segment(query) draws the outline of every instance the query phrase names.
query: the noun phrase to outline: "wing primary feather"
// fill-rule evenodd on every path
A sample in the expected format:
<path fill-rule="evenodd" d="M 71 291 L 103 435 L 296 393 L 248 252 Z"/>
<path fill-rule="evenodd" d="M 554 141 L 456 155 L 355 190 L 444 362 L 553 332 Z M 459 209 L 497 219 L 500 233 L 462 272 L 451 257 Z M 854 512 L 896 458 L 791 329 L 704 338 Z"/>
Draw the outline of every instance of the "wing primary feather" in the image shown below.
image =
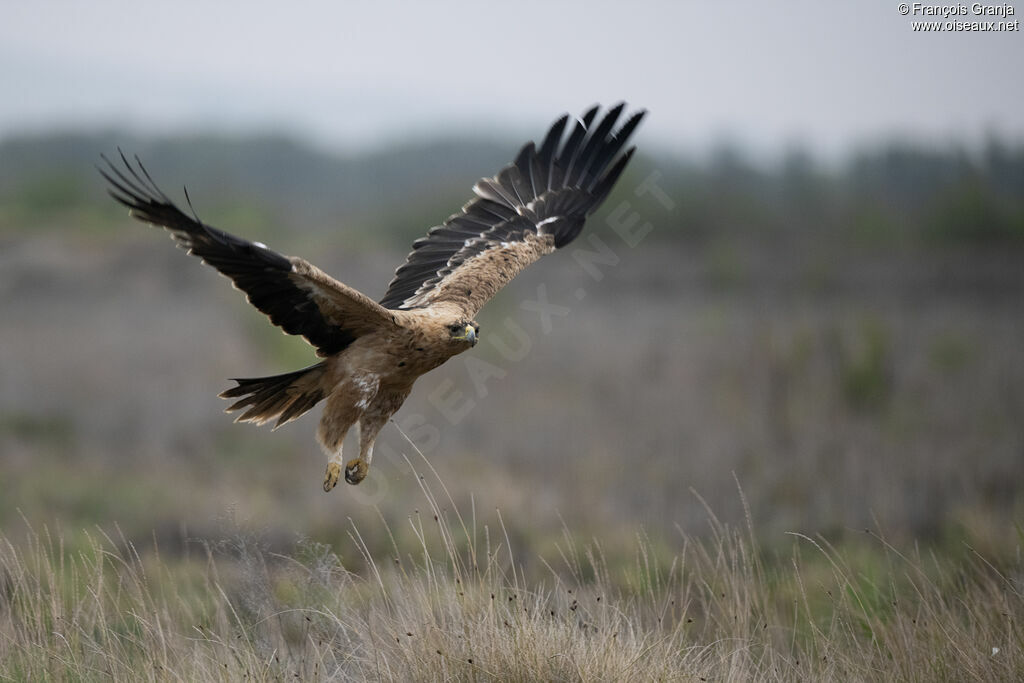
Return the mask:
<path fill-rule="evenodd" d="M 520 176 L 523 180 L 524 189 L 528 186 L 530 195 L 527 199 L 527 203 L 538 196 L 536 181 L 534 177 L 533 166 L 533 160 L 536 156 L 536 151 L 533 141 L 523 146 L 516 158 L 514 164 L 519 170 Z"/>
<path fill-rule="evenodd" d="M 112 173 L 117 177 L 117 181 L 101 170 L 102 175 L 113 185 L 124 194 L 132 199 L 134 203 L 138 203 L 146 196 L 146 191 L 136 185 L 130 180 L 105 156 L 101 154 L 101 157 L 108 165 Z M 126 204 L 131 207 L 132 203 Z"/>
<path fill-rule="evenodd" d="M 547 191 L 548 165 L 542 163 L 539 155 L 535 153 L 529 161 L 531 170 L 531 180 L 534 180 L 534 199 L 540 196 Z"/>
<path fill-rule="evenodd" d="M 596 104 L 578 120 L 563 149 L 556 161 L 556 166 L 561 168 L 561 173 L 558 179 L 558 184 L 566 184 L 572 173 L 574 164 L 579 154 L 581 146 L 586 136 L 590 126 L 599 108 Z"/>
<path fill-rule="evenodd" d="M 552 171 L 552 166 L 555 160 L 557 150 L 563 136 L 564 130 L 568 121 L 568 114 L 564 114 L 551 126 L 545 138 L 537 155 L 539 163 L 545 174 L 544 185 L 546 190 L 552 189 L 551 179 Z"/>
<path fill-rule="evenodd" d="M 145 167 L 137 155 L 133 155 L 137 166 L 142 173 L 148 183 L 148 187 L 152 190 L 154 197 L 157 197 L 168 203 L 172 203 L 170 199 L 160 190 L 158 185 L 153 180 Z M 133 175 L 138 176 L 133 170 Z M 122 159 L 124 156 L 122 152 Z"/>
<path fill-rule="evenodd" d="M 482 198 L 507 207 L 513 209 L 516 205 L 516 201 L 497 180 L 488 178 L 479 180 L 474 187 L 474 192 Z"/>
<path fill-rule="evenodd" d="M 481 217 L 471 215 L 467 213 L 461 213 L 448 217 L 445 222 L 445 225 L 432 228 L 427 235 L 433 235 L 445 230 L 457 228 L 461 230 L 475 230 L 480 233 L 479 228 L 488 229 L 493 223 L 484 221 Z"/>
<path fill-rule="evenodd" d="M 134 157 L 136 164 L 143 174 L 142 177 L 129 162 L 121 149 L 117 149 L 126 168 L 138 184 L 137 186 L 145 199 L 155 202 L 160 201 L 169 204 L 174 204 L 159 188 L 152 179 L 137 156 Z"/>
<path fill-rule="evenodd" d="M 506 220 L 515 215 L 514 211 L 507 214 L 499 212 L 498 209 L 508 209 L 502 204 L 485 198 L 484 201 L 479 201 L 472 202 L 463 208 L 469 216 L 469 212 L 479 210 L 491 215 L 501 220 Z"/>
<path fill-rule="evenodd" d="M 583 189 L 590 190 L 601 180 L 603 170 L 619 152 L 630 137 L 645 115 L 647 111 L 641 110 L 630 117 L 597 154 L 591 165 L 593 171 L 589 184 Z"/>
<path fill-rule="evenodd" d="M 569 114 L 563 114 L 549 129 L 541 145 L 538 155 L 540 158 L 546 160 L 554 156 L 562 137 L 569 118 Z"/>
<path fill-rule="evenodd" d="M 635 151 L 636 147 L 630 147 L 615 164 L 601 179 L 591 192 L 594 198 L 594 203 L 591 208 L 591 211 L 596 208 L 604 201 L 626 166 L 633 155 Z"/>
<path fill-rule="evenodd" d="M 196 223 L 202 225 L 202 221 L 200 220 L 196 211 L 191 201 L 188 191 L 187 186 L 183 186 L 183 190 L 186 201 L 189 208 Z"/>
<path fill-rule="evenodd" d="M 132 188 L 142 195 L 148 195 L 152 198 L 152 191 L 146 187 L 145 182 L 141 179 L 128 160 L 121 148 L 118 148 L 118 153 L 125 167 L 135 180 L 134 184 L 119 172 L 118 174 L 124 181 L 129 183 Z"/>
<path fill-rule="evenodd" d="M 583 114 L 582 121 L 585 127 L 589 129 L 592 122 L 600 108 L 601 105 L 595 104 L 588 110 Z"/>
<path fill-rule="evenodd" d="M 571 166 L 579 147 L 587 131 L 587 124 L 585 120 L 577 120 L 576 124 L 569 136 L 556 160 L 557 163 L 562 166 L 565 172 L 565 177 L 568 177 L 571 172 Z M 592 114 L 593 110 L 587 113 Z"/>
<path fill-rule="evenodd" d="M 131 200 L 125 192 L 124 188 L 107 173 L 103 169 L 97 165 L 97 170 L 101 175 L 112 187 L 107 187 L 107 193 L 113 198 L 121 204 L 127 206 L 131 207 Z"/>
<path fill-rule="evenodd" d="M 607 112 L 598 125 L 590 131 L 587 140 L 579 154 L 567 183 L 571 187 L 579 187 L 581 181 L 585 180 L 590 170 L 591 162 L 598 150 L 607 144 L 607 137 L 617 121 L 626 103 L 621 102 Z M 599 166 L 594 173 L 601 173 Z"/>
<path fill-rule="evenodd" d="M 512 207 L 520 207 L 525 205 L 528 200 L 524 200 L 522 194 L 519 190 L 519 186 L 522 180 L 517 166 L 513 165 L 502 170 L 497 177 L 500 183 L 503 187 L 507 186 L 515 196 L 515 202 Z"/>

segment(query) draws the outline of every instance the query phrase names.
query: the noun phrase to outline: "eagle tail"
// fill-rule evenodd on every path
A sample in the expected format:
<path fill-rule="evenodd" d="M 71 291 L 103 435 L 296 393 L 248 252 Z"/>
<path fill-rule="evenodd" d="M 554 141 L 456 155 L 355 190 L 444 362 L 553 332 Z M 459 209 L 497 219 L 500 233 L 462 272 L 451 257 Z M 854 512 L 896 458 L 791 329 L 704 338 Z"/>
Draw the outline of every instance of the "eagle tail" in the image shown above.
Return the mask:
<path fill-rule="evenodd" d="M 246 409 L 235 421 L 240 422 L 250 422 L 261 425 L 277 418 L 274 430 L 304 414 L 325 397 L 322 380 L 326 370 L 326 361 L 293 372 L 266 377 L 233 379 L 238 385 L 223 392 L 219 396 L 226 399 L 240 399 L 227 408 L 226 413 Z"/>

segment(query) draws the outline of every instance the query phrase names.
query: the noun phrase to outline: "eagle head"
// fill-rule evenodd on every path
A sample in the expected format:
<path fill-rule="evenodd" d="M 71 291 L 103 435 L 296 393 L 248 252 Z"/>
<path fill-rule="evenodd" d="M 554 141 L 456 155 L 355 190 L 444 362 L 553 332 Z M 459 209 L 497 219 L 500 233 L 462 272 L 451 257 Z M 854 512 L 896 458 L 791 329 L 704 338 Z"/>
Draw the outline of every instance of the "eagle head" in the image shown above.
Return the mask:
<path fill-rule="evenodd" d="M 475 346 L 479 338 L 479 324 L 473 321 L 468 321 L 462 320 L 451 323 L 447 327 L 451 340 L 458 344 L 467 344 L 472 347 Z"/>

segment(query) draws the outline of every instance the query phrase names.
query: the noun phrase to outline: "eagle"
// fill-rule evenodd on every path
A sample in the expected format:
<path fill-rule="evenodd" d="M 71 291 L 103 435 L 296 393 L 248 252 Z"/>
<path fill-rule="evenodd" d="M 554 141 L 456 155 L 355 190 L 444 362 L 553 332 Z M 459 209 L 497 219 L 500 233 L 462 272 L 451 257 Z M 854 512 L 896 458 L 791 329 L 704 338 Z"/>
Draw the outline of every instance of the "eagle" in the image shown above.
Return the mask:
<path fill-rule="evenodd" d="M 101 154 L 109 194 L 138 220 L 167 229 L 179 246 L 229 278 L 253 305 L 286 333 L 303 337 L 322 360 L 306 368 L 273 376 L 239 379 L 219 396 L 235 400 L 225 412 L 241 411 L 236 420 L 260 425 L 275 420 L 275 429 L 303 415 L 321 401 L 326 401 L 316 437 L 329 459 L 322 489 L 332 491 L 342 475 L 349 484 L 359 484 L 368 474 L 376 437 L 389 418 L 401 407 L 419 377 L 479 343 L 481 326 L 473 319 L 481 307 L 525 267 L 575 240 L 588 218 L 608 196 L 636 150 L 624 146 L 647 112 L 640 110 L 623 119 L 624 102 L 600 116 L 596 105 L 574 120 L 564 114 L 552 124 L 539 147 L 530 141 L 497 175 L 479 180 L 472 189 L 476 197 L 414 244 L 379 302 L 336 280 L 306 260 L 277 253 L 260 242 L 245 240 L 201 222 L 185 192 L 189 216 L 160 190 L 136 155 L 133 165 L 119 149 L 120 165 Z M 345 463 L 342 456 L 343 440 L 354 425 L 359 435 L 359 455 Z"/>

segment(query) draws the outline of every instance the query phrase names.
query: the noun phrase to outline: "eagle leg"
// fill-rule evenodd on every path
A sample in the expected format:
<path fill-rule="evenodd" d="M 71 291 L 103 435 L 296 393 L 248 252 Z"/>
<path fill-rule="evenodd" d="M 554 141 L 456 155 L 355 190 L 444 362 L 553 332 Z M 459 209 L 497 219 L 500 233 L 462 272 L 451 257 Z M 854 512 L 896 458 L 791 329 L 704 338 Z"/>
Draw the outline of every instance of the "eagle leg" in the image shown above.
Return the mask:
<path fill-rule="evenodd" d="M 373 447 L 377 436 L 391 413 L 372 411 L 363 415 L 358 424 L 358 428 L 360 440 L 360 454 L 358 458 L 350 460 L 345 466 L 345 479 L 347 483 L 354 485 L 358 484 L 367 476 L 373 453 Z"/>
<path fill-rule="evenodd" d="M 361 458 L 351 459 L 346 465 L 345 470 L 345 479 L 347 483 L 354 485 L 359 484 L 368 475 L 369 463 Z"/>
<path fill-rule="evenodd" d="M 329 458 L 323 484 L 323 490 L 328 493 L 335 487 L 341 477 L 343 460 L 342 455 L 343 444 L 346 434 L 354 423 L 358 429 L 358 413 L 333 395 L 328 400 L 328 404 L 322 417 L 318 436 L 321 444 Z"/>
<path fill-rule="evenodd" d="M 334 488 L 339 480 L 341 471 L 341 467 L 339 463 L 332 461 L 328 463 L 323 484 L 323 491 L 328 492 Z"/>

